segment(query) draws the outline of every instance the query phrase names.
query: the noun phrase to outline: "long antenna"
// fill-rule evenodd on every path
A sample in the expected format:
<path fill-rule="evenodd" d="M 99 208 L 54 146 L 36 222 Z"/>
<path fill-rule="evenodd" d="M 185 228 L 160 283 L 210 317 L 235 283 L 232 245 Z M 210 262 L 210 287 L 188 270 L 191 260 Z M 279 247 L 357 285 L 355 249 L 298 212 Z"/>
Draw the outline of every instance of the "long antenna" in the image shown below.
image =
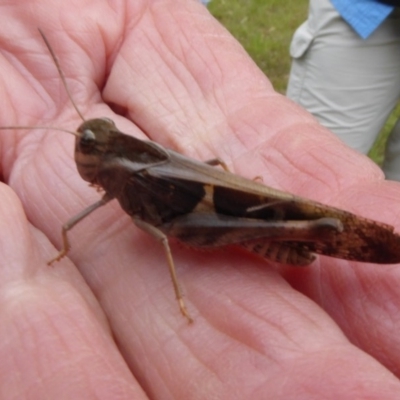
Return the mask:
<path fill-rule="evenodd" d="M 39 32 L 43 39 L 48 49 L 55 64 L 63 84 L 63 85 L 70 100 L 77 113 L 84 122 L 86 120 L 85 119 L 80 111 L 76 105 L 73 99 L 69 89 L 64 75 L 60 66 L 57 58 L 51 46 L 46 37 L 40 28 L 38 28 Z"/>
<path fill-rule="evenodd" d="M 2 126 L 1 125 L 0 130 L 23 130 L 21 129 L 28 130 L 36 130 L 34 129 L 43 130 L 54 130 L 63 132 L 71 134 L 77 137 L 81 137 L 81 135 L 77 132 L 71 131 L 66 129 L 50 126 Z"/>

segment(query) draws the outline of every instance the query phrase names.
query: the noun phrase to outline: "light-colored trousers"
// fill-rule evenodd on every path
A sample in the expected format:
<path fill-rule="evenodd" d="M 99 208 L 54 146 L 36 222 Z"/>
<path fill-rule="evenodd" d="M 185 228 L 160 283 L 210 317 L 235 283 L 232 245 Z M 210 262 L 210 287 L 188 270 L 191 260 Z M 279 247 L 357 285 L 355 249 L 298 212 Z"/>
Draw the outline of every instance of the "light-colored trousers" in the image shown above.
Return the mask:
<path fill-rule="evenodd" d="M 364 40 L 344 21 L 329 0 L 310 0 L 308 20 L 295 31 L 290 48 L 292 59 L 292 65 L 287 92 L 287 96 L 311 112 L 321 123 L 332 131 L 349 146 L 363 153 L 369 151 L 385 122 L 400 98 L 400 10 L 396 9 L 377 29 L 371 36 Z M 383 169 L 387 179 L 400 180 L 400 119 L 392 131 L 388 141 Z"/>

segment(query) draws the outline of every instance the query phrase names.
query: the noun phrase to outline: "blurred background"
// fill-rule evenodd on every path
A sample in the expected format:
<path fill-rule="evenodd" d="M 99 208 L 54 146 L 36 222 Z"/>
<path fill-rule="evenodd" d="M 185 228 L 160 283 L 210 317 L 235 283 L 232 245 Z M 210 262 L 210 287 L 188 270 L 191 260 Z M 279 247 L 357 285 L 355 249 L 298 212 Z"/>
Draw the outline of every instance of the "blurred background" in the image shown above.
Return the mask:
<path fill-rule="evenodd" d="M 305 21 L 307 15 L 309 0 L 211 0 L 208 5 L 209 10 L 237 39 L 268 77 L 278 92 L 285 94 L 291 63 L 289 52 L 289 46 L 293 33 L 301 23 Z M 400 115 L 400 103 L 385 125 L 368 156 L 381 166 L 387 137 L 397 119 Z"/>

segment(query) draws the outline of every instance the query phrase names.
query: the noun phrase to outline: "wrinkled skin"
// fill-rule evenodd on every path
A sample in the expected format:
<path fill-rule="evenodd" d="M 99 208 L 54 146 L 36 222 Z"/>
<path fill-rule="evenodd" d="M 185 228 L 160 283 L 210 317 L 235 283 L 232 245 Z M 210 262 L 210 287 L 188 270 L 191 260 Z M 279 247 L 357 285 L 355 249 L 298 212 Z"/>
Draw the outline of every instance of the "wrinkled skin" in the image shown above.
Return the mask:
<path fill-rule="evenodd" d="M 50 268 L 46 264 L 60 245 L 60 227 L 65 221 L 101 196 L 78 176 L 73 160 L 73 136 L 50 130 L 0 131 L 1 171 L 4 183 L 0 187 L 0 398 L 4 399 L 211 399 L 398 399 L 400 366 L 400 271 L 398 266 L 377 266 L 321 257 L 306 269 L 273 266 L 237 249 L 200 252 L 175 244 L 171 245 L 188 308 L 195 321 L 191 326 L 179 313 L 161 245 L 135 227 L 114 201 L 97 211 L 70 232 L 72 247 L 69 256 Z M 115 120 L 120 130 L 144 139 L 144 131 L 151 139 L 199 160 L 221 157 L 233 171 L 250 178 L 261 176 L 265 184 L 394 225 L 399 232 L 400 185 L 384 181 L 381 170 L 366 158 L 346 148 L 308 114 L 276 92 L 239 45 L 198 2 L 189 0 L 82 1 L 23 1 L 0 4 L 1 125 L 49 125 L 74 130 L 82 122 L 68 100 L 37 27 L 45 32 L 59 59 L 74 98 L 85 118 L 106 116 Z"/>

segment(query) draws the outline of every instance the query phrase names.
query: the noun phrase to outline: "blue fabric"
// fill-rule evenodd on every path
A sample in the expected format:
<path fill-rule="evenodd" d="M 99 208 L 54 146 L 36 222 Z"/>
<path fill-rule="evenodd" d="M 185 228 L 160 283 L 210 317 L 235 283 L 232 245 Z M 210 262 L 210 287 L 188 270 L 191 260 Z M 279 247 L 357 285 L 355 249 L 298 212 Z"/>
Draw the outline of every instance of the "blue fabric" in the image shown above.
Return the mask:
<path fill-rule="evenodd" d="M 331 0 L 331 2 L 347 23 L 364 39 L 371 35 L 376 28 L 387 18 L 389 14 L 393 11 L 394 7 L 392 6 L 380 3 L 373 0 Z"/>

